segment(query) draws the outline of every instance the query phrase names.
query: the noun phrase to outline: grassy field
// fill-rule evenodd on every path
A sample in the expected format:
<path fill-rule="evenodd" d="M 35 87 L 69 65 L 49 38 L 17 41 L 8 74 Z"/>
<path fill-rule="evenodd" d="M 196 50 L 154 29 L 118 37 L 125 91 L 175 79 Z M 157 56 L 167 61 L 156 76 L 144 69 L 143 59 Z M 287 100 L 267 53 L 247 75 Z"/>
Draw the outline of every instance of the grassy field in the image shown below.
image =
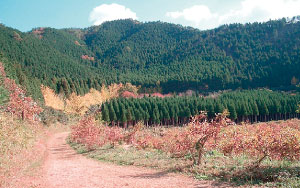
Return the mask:
<path fill-rule="evenodd" d="M 170 155 L 159 150 L 151 149 L 140 150 L 130 145 L 118 145 L 114 147 L 107 145 L 89 151 L 84 145 L 69 142 L 70 145 L 79 153 L 91 158 L 102 161 L 110 162 L 121 165 L 133 165 L 154 168 L 170 172 L 183 173 L 194 177 L 201 180 L 213 180 L 217 181 L 228 182 L 235 186 L 240 186 L 244 187 L 253 186 L 276 187 L 300 187 L 300 162 L 278 161 L 272 161 L 268 159 L 264 160 L 259 168 L 251 169 L 249 167 L 254 161 L 246 156 L 234 157 L 225 156 L 222 154 L 216 151 L 207 152 L 201 165 L 193 165 L 191 157 L 187 155 L 183 158 L 175 158 Z"/>

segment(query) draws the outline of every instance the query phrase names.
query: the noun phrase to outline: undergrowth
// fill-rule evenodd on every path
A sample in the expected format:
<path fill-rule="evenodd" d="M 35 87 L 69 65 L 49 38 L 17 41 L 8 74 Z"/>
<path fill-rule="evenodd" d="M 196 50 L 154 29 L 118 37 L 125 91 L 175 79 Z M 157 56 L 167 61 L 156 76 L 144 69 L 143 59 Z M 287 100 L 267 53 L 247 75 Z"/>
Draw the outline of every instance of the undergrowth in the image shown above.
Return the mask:
<path fill-rule="evenodd" d="M 13 176 L 16 176 L 16 173 L 22 173 L 23 168 L 26 164 L 28 159 L 28 153 L 32 148 L 36 140 L 37 135 L 41 133 L 41 127 L 33 126 L 26 122 L 19 120 L 15 119 L 15 118 L 1 112 L 0 117 L 0 176 L 0 186 L 7 187 L 8 185 L 8 179 Z"/>
<path fill-rule="evenodd" d="M 199 145 L 194 140 L 194 135 L 198 137 L 210 135 L 212 127 L 206 129 L 203 125 L 207 121 L 192 123 L 186 127 L 176 128 L 164 128 L 158 127 L 152 128 L 138 127 L 134 127 L 131 129 L 123 129 L 116 127 L 110 127 L 97 124 L 92 118 L 88 118 L 81 121 L 72 128 L 72 133 L 68 141 L 69 143 L 77 152 L 94 159 L 111 162 L 122 165 L 132 165 L 157 168 L 167 172 L 176 172 L 185 173 L 193 176 L 198 179 L 219 181 L 223 182 L 230 183 L 234 186 L 253 186 L 276 187 L 299 187 L 300 181 L 299 140 L 300 120 L 295 120 L 265 123 L 253 125 L 244 125 L 240 126 L 234 125 L 225 126 L 220 130 L 220 134 L 217 134 L 219 129 L 213 129 L 215 136 L 205 144 L 198 151 Z M 195 163 L 196 158 L 201 158 L 201 162 Z"/>

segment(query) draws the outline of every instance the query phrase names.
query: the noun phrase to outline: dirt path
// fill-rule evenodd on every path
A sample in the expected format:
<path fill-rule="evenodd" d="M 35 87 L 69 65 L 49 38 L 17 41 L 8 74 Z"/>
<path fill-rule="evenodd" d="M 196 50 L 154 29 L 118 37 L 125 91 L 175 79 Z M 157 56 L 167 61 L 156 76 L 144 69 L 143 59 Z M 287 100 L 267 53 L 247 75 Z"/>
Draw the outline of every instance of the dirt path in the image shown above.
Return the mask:
<path fill-rule="evenodd" d="M 200 182 L 190 178 L 176 174 L 169 174 L 162 171 L 155 171 L 155 170 L 129 166 L 124 167 L 102 162 L 99 162 L 85 157 L 75 153 L 75 151 L 65 142 L 68 133 L 58 133 L 50 138 L 47 144 L 47 155 L 44 167 L 44 178 L 49 188 L 111 188 L 131 187 L 138 188 L 148 188 L 179 187 L 183 188 L 194 187 L 221 187 L 218 185 L 214 185 L 210 182 Z"/>

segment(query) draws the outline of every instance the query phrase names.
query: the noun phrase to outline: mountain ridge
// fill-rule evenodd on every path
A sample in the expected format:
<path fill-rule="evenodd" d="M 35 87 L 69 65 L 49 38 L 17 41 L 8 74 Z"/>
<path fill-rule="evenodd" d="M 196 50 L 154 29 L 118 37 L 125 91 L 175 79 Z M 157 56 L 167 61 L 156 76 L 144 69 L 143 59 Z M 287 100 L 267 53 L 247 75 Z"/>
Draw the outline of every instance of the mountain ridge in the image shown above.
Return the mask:
<path fill-rule="evenodd" d="M 285 19 L 261 23 L 224 25 L 215 29 L 203 31 L 189 27 L 161 22 L 152 22 L 142 23 L 131 20 L 121 20 L 106 22 L 99 26 L 94 26 L 83 29 L 67 29 L 37 28 L 25 33 L 0 25 L 0 52 L 8 61 L 7 65 L 19 70 L 15 77 L 22 82 L 22 79 L 37 80 L 37 85 L 30 93 L 38 93 L 37 86 L 41 84 L 51 87 L 58 93 L 63 93 L 67 95 L 72 92 L 79 94 L 84 94 L 91 88 L 99 89 L 102 84 L 121 83 L 129 82 L 141 86 L 141 92 L 159 91 L 164 93 L 171 92 L 178 92 L 190 89 L 198 91 L 261 87 L 288 88 L 297 84 L 300 77 L 300 52 L 299 48 L 300 44 L 300 22 L 291 24 Z"/>

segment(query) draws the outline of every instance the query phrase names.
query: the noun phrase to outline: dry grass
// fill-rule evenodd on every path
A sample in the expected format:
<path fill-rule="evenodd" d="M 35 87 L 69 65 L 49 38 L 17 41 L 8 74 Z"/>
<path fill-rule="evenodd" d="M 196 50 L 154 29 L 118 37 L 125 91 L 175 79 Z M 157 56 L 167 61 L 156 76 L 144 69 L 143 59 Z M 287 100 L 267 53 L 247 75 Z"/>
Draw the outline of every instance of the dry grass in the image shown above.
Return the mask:
<path fill-rule="evenodd" d="M 46 151 L 45 144 L 47 138 L 49 134 L 53 134 L 55 132 L 59 132 L 67 129 L 66 126 L 62 126 L 61 124 L 55 124 L 50 127 L 44 127 L 40 124 L 36 124 L 34 125 L 14 118 L 4 113 L 0 113 L 0 181 L 0 188 L 19 187 L 25 184 L 24 182 L 31 178 L 27 177 L 38 177 L 40 168 L 39 168 L 43 163 L 44 156 Z M 30 183 L 34 183 L 36 182 L 28 182 Z"/>
<path fill-rule="evenodd" d="M 30 125 L 27 123 L 16 120 L 9 116 L 4 114 L 0 114 L 0 164 L 0 184 L 4 187 L 9 187 L 8 181 L 10 177 L 17 176 L 30 166 L 27 162 L 28 158 L 30 154 L 31 148 L 33 148 L 36 138 L 36 136 L 40 133 L 40 129 L 39 125 Z"/>

